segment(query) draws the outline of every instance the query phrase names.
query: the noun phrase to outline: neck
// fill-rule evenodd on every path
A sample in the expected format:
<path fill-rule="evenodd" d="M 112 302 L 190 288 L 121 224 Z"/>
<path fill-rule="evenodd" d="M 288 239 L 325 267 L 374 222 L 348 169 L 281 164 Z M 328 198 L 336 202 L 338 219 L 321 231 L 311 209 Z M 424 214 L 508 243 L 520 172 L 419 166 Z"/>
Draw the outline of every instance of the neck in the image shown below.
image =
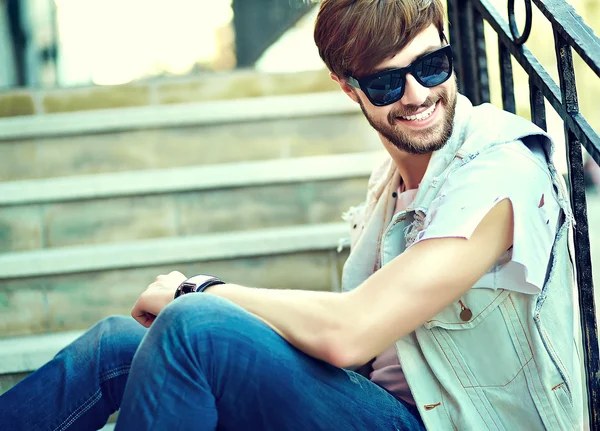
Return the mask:
<path fill-rule="evenodd" d="M 392 158 L 396 166 L 405 185 L 406 190 L 417 189 L 423 178 L 427 169 L 432 153 L 422 154 L 417 155 L 408 153 L 401 151 L 390 143 L 384 141 L 384 145 Z"/>

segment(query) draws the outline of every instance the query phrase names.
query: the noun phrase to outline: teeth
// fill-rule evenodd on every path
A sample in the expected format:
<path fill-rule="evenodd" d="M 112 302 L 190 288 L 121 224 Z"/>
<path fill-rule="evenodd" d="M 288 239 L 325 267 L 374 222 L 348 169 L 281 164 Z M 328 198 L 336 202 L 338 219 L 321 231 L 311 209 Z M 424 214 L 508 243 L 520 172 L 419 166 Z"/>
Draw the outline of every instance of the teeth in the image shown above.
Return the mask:
<path fill-rule="evenodd" d="M 429 117 L 434 111 L 437 104 L 433 104 L 431 107 L 421 113 L 415 115 L 409 116 L 402 116 L 403 119 L 412 121 L 419 120 L 423 120 Z"/>

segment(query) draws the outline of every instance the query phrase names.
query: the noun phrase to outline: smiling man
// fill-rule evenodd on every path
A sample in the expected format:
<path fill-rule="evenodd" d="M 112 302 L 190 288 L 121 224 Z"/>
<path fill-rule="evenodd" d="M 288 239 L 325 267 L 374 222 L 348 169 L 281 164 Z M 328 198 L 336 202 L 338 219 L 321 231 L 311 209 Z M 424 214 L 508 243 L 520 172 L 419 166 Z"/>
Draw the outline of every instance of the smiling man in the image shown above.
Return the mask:
<path fill-rule="evenodd" d="M 322 58 L 343 92 L 359 105 L 390 156 L 371 175 L 365 202 L 344 215 L 350 225 L 352 249 L 343 271 L 343 293 L 262 289 L 230 284 L 210 275 L 185 276 L 177 271 L 157 277 L 134 305 L 131 319 L 115 317 L 103 320 L 41 369 L 0 398 L 3 429 L 92 429 L 102 426 L 110 413 L 121 407 L 116 430 L 392 430 L 573 429 L 582 426 L 582 398 L 573 303 L 573 267 L 569 246 L 572 218 L 561 180 L 551 162 L 552 144 L 547 134 L 529 122 L 488 105 L 476 107 L 458 93 L 452 67 L 452 51 L 443 33 L 444 14 L 441 0 L 322 0 L 314 36 Z"/>

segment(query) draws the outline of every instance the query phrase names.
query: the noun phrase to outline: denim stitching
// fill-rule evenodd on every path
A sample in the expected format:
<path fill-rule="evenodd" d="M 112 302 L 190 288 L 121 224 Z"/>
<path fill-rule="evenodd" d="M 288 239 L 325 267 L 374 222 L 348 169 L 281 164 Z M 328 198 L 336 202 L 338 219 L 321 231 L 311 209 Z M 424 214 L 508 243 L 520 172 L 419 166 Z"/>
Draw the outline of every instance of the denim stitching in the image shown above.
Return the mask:
<path fill-rule="evenodd" d="M 112 369 L 101 374 L 100 379 L 100 383 L 103 383 L 108 380 L 123 374 L 125 374 L 129 372 L 131 365 L 124 365 L 126 366 L 121 366 L 114 369 Z"/>
<path fill-rule="evenodd" d="M 460 383 L 460 379 L 454 368 L 451 364 L 451 362 L 447 354 L 442 345 L 437 338 L 434 333 L 434 331 L 432 331 L 432 333 L 433 337 L 439 346 L 455 374 Z M 476 404 L 472 401 L 470 396 L 461 381 L 461 386 L 465 391 L 466 394 L 469 399 L 482 420 L 485 424 L 485 420 L 483 417 Z"/>
<path fill-rule="evenodd" d="M 560 358 L 560 357 L 550 342 L 549 338 L 547 333 L 543 327 L 540 327 L 540 329 L 548 340 L 547 343 L 547 347 L 552 350 L 552 352 L 562 367 L 562 371 L 560 368 L 559 372 L 566 381 L 565 383 L 569 389 L 569 391 L 568 396 L 572 403 L 572 398 L 570 394 L 570 393 L 572 386 L 570 377 L 567 372 L 565 367 Z"/>
<path fill-rule="evenodd" d="M 559 425 L 558 416 L 554 408 L 554 407 L 548 398 L 546 396 L 546 399 L 555 418 L 556 423 Z M 533 386 L 540 402 L 541 403 L 542 401 L 540 396 L 536 385 L 534 384 Z M 530 377 L 533 381 L 534 376 L 533 375 L 534 373 L 528 368 L 527 370 Z M 544 385 L 543 384 L 538 372 L 537 374 L 540 384 Z M 536 367 L 535 369 L 537 370 L 537 363 L 535 363 Z"/>
<path fill-rule="evenodd" d="M 107 371 L 104 371 L 100 376 L 101 379 L 108 374 L 112 374 L 112 373 L 131 368 L 131 364 L 126 364 L 128 365 L 121 365 L 115 368 L 112 368 Z"/>
<path fill-rule="evenodd" d="M 469 325 L 491 306 L 494 305 L 497 300 L 505 291 L 503 288 L 502 291 L 484 308 L 479 312 L 476 316 L 472 317 L 470 322 L 446 322 L 441 320 L 435 319 L 434 319 L 427 321 L 427 323 L 436 322 L 449 325 Z"/>
<path fill-rule="evenodd" d="M 551 350 L 562 367 L 562 370 L 557 364 L 557 368 L 559 368 L 559 372 L 565 380 L 565 382 L 569 388 L 572 388 L 572 385 L 570 377 L 567 372 L 565 367 L 560 358 L 553 347 L 550 343 L 550 339 L 547 333 L 543 327 L 539 324 L 537 324 L 538 329 L 545 337 L 541 337 L 544 345 L 547 349 Z M 552 257 L 553 258 L 552 263 L 551 274 L 553 273 L 557 263 L 557 255 L 554 251 L 554 247 L 553 246 Z M 564 234 L 563 227 L 559 231 L 555 244 L 561 239 Z M 541 308 L 542 303 L 539 311 L 536 303 L 536 311 L 539 315 Z M 536 322 L 539 323 L 539 316 Z M 553 361 L 554 363 L 554 358 L 551 358 Z M 547 279 L 550 280 L 551 276 Z M 571 397 L 569 394 L 569 400 Z"/>
<path fill-rule="evenodd" d="M 446 407 L 446 403 L 444 402 L 444 397 L 441 389 L 441 385 L 438 380 L 438 386 L 440 390 L 441 399 L 442 399 L 442 403 L 441 403 L 449 419 L 451 425 L 454 431 L 458 431 L 458 429 L 454 423 L 454 422 L 447 408 Z"/>
<path fill-rule="evenodd" d="M 518 320 L 522 330 L 525 332 L 525 330 L 517 311 L 513 301 L 512 302 L 512 297 L 509 296 L 511 304 L 515 312 L 515 314 Z M 558 422 L 558 416 L 552 404 L 547 400 L 550 405 L 552 412 L 554 414 L 557 424 Z M 536 394 L 541 404 L 542 400 L 539 394 L 537 386 L 534 384 L 533 386 Z M 533 373 L 530 368 L 531 365 L 527 367 L 527 371 L 528 371 L 531 379 L 533 380 Z M 539 369 L 536 361 L 534 356 L 532 354 L 532 358 L 535 365 L 536 370 Z M 537 374 L 538 379 L 543 388 L 543 383 L 540 376 L 538 372 Z M 513 327 L 514 330 L 514 324 Z M 512 320 L 511 323 L 512 325 Z M 529 344 L 529 340 L 528 341 Z M 530 347 L 531 350 L 531 346 Z"/>
<path fill-rule="evenodd" d="M 490 388 L 503 388 L 509 385 L 522 373 L 524 369 L 533 359 L 534 358 L 529 358 L 521 367 L 516 373 L 507 383 L 500 385 L 489 385 L 467 386 L 463 386 L 463 387 L 471 389 L 478 388 L 483 388 L 481 389 Z"/>
<path fill-rule="evenodd" d="M 527 346 L 529 347 L 529 354 L 527 354 L 527 349 L 523 347 L 523 344 L 521 338 L 518 333 L 511 318 L 510 320 L 512 326 L 520 348 L 524 358 L 527 360 L 533 358 L 533 352 L 529 341 L 525 335 L 525 338 L 527 342 Z M 511 294 L 507 295 L 516 316 L 518 319 L 518 312 L 515 307 L 512 299 L 512 295 Z M 508 305 L 503 303 L 504 308 L 505 308 L 507 313 L 509 312 Z M 524 334 L 526 334 L 526 330 L 521 326 Z"/>
<path fill-rule="evenodd" d="M 526 382 L 528 379 L 533 380 L 532 371 L 528 367 L 523 369 L 526 374 Z M 542 401 L 537 388 L 535 384 L 532 384 L 535 394 L 535 395 L 538 399 L 538 401 L 541 405 Z M 508 319 L 512 327 L 516 337 L 519 339 L 518 334 L 515 327 L 513 322 L 512 319 Z M 518 314 L 510 296 L 509 297 L 510 301 L 516 314 L 518 319 Z M 521 344 L 520 339 L 518 343 L 518 344 L 521 349 L 524 356 L 525 356 L 525 353 Z M 533 357 L 533 355 L 531 359 L 535 361 Z M 528 364 L 530 363 L 529 361 Z M 537 362 L 536 365 L 537 367 Z"/>
<path fill-rule="evenodd" d="M 457 363 L 458 363 L 466 377 L 473 387 L 473 390 L 481 402 L 483 407 L 486 411 L 489 416 L 497 429 L 500 429 L 496 423 L 494 418 L 481 394 L 477 389 L 479 389 L 479 382 L 478 387 L 474 387 L 472 383 L 471 379 L 468 373 L 466 372 L 462 362 L 456 354 L 456 353 L 451 350 L 454 356 Z M 441 334 L 444 338 L 448 337 L 451 341 L 451 337 L 443 331 L 440 331 L 440 336 Z M 449 345 L 450 344 L 446 339 L 446 343 Z M 471 372 L 470 367 L 468 372 Z M 466 389 L 464 385 L 463 384 L 463 388 Z"/>
<path fill-rule="evenodd" d="M 442 330 L 440 330 L 440 334 L 444 339 L 445 343 L 449 346 L 450 346 L 450 351 L 452 354 L 456 363 L 460 366 L 461 370 L 465 376 L 466 378 L 473 387 L 472 382 L 462 363 L 459 359 L 455 352 L 452 349 L 449 342 L 448 341 L 448 335 Z M 465 387 L 464 384 L 463 387 Z"/>
<path fill-rule="evenodd" d="M 455 374 L 456 378 L 458 379 L 464 389 L 465 386 L 462 383 L 462 381 L 455 369 L 451 364 L 452 363 L 446 352 L 434 332 L 435 331 L 431 331 L 433 337 L 439 346 L 445 356 L 448 363 Z"/>
<path fill-rule="evenodd" d="M 576 424 L 572 421 L 570 416 L 568 412 L 566 410 L 564 406 L 560 400 L 557 394 L 557 390 L 561 390 L 560 386 L 559 388 L 556 388 L 556 390 L 553 390 L 554 394 L 559 405 L 562 409 L 565 414 L 567 419 L 569 422 L 573 427 L 575 429 Z"/>
<path fill-rule="evenodd" d="M 81 405 L 56 428 L 55 427 L 55 431 L 61 431 L 65 430 L 70 426 L 80 417 L 85 413 L 92 407 L 101 399 L 102 395 L 99 388 L 90 398 Z"/>

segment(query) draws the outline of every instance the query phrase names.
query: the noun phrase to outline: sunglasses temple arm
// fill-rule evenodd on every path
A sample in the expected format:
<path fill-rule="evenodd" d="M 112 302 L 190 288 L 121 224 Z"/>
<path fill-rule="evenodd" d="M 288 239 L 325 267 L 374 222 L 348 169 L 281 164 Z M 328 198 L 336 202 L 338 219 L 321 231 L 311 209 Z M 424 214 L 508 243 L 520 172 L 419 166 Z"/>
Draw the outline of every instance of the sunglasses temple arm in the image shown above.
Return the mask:
<path fill-rule="evenodd" d="M 346 80 L 349 85 L 356 88 L 360 88 L 360 85 L 356 79 L 352 77 L 348 77 Z"/>

